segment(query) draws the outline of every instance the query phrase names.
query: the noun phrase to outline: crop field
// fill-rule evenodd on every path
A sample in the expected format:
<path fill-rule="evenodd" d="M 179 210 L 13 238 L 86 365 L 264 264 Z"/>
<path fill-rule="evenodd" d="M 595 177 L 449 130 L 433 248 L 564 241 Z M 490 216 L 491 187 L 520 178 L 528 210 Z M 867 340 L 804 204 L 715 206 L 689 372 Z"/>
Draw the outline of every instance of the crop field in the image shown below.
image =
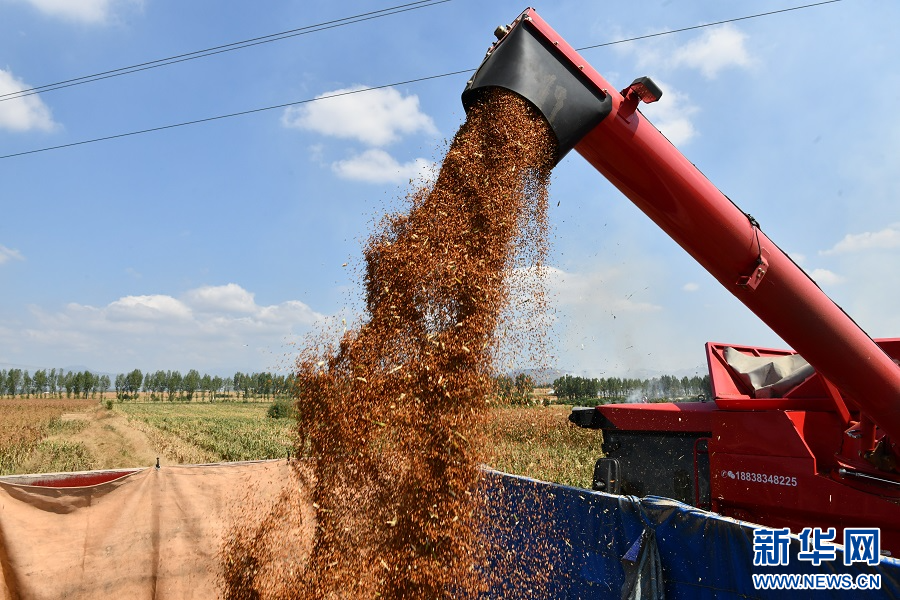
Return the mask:
<path fill-rule="evenodd" d="M 97 405 L 96 400 L 81 399 L 33 398 L 0 398 L 0 467 L 0 475 L 18 472 L 18 467 L 30 464 L 34 454 L 46 449 L 49 454 L 59 454 L 59 446 L 49 446 L 42 442 L 48 437 L 62 430 L 75 430 L 78 426 L 71 426 L 60 418 L 65 414 L 84 411 Z M 73 447 L 68 449 L 74 457 L 80 453 L 80 448 Z"/>
<path fill-rule="evenodd" d="M 112 410 L 94 400 L 38 399 L 0 399 L 0 475 L 28 473 L 150 466 L 158 455 L 165 464 L 252 460 L 286 457 L 293 449 L 295 422 L 292 418 L 268 418 L 267 412 L 271 404 L 267 402 L 196 402 L 192 403 L 138 402 L 112 403 Z M 567 420 L 570 406 L 496 407 L 485 427 L 492 453 L 488 465 L 502 471 L 579 487 L 590 487 L 594 461 L 600 456 L 600 433 L 574 427 Z"/>
<path fill-rule="evenodd" d="M 490 460 L 490 466 L 504 472 L 528 476 L 536 479 L 589 489 L 592 481 L 594 462 L 602 456 L 601 447 L 602 436 L 599 431 L 583 429 L 567 422 L 571 407 L 567 405 L 506 408 L 497 408 L 488 424 L 487 434 L 491 442 L 494 456 Z"/>
<path fill-rule="evenodd" d="M 290 419 L 273 419 L 266 416 L 269 403 L 190 403 L 169 405 L 157 403 L 121 403 L 115 409 L 124 412 L 130 419 L 140 421 L 159 431 L 159 439 L 164 440 L 173 438 L 203 450 L 211 461 L 233 461 L 267 459 L 287 457 L 293 446 L 294 421 Z"/>

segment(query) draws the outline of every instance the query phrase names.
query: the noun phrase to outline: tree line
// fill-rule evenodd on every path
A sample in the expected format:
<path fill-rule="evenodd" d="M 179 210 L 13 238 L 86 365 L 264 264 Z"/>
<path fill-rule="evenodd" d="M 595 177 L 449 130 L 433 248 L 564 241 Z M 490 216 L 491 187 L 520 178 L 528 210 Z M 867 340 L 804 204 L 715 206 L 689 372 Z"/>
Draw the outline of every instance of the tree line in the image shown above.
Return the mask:
<path fill-rule="evenodd" d="M 0 370 L 0 397 L 31 397 L 45 396 L 73 398 L 90 398 L 109 390 L 111 386 L 111 378 L 107 375 L 98 375 L 88 371 L 76 372 L 59 369 L 39 369 L 30 374 L 28 370 L 14 368 L 7 370 Z"/>
<path fill-rule="evenodd" d="M 266 399 L 288 395 L 293 386 L 293 375 L 281 375 L 263 372 L 251 373 L 236 372 L 232 377 L 211 376 L 192 369 L 185 374 L 175 370 L 160 370 L 144 373 L 139 368 L 112 377 L 86 371 L 76 372 L 53 368 L 35 370 L 32 374 L 27 370 L 14 368 L 0 371 L 0 397 L 37 397 L 96 398 L 114 389 L 118 400 L 136 399 L 143 393 L 154 401 L 191 401 L 197 398 L 208 401 L 218 398 L 261 398 Z"/>
<path fill-rule="evenodd" d="M 145 373 L 138 369 L 112 377 L 86 371 L 75 372 L 61 369 L 39 369 L 30 374 L 28 370 L 14 368 L 0 371 L 0 397 L 39 397 L 96 398 L 114 389 L 118 400 L 135 399 L 143 395 L 153 401 L 211 401 L 217 399 L 269 399 L 291 395 L 294 375 L 281 375 L 264 372 L 249 373 L 237 372 L 231 377 L 203 374 L 193 368 L 184 374 L 176 370 L 159 370 Z M 553 393 L 560 401 L 604 403 L 630 401 L 655 401 L 702 396 L 711 397 L 709 375 L 677 378 L 667 375 L 650 379 L 612 378 L 589 378 L 567 375 L 552 382 Z M 514 378 L 502 374 L 496 380 L 498 398 L 505 404 L 518 405 L 531 404 L 535 384 L 530 376 L 521 373 Z"/>
<path fill-rule="evenodd" d="M 508 375 L 500 375 L 495 378 L 496 391 L 497 396 L 501 403 L 511 405 L 528 405 L 532 403 L 532 394 L 535 387 L 533 379 L 530 375 L 524 373 L 520 373 L 514 378 Z"/>
<path fill-rule="evenodd" d="M 617 378 L 589 378 L 567 375 L 556 379 L 552 384 L 554 393 L 559 400 L 576 401 L 594 400 L 598 403 L 625 402 L 649 402 L 702 397 L 711 398 L 709 375 L 678 378 L 668 375 L 647 379 Z"/>
<path fill-rule="evenodd" d="M 201 400 L 211 400 L 217 397 L 261 398 L 266 399 L 288 395 L 293 387 L 294 375 L 279 375 L 265 372 L 249 373 L 236 372 L 231 378 L 201 374 L 193 368 L 183 375 L 178 371 L 159 371 L 144 374 L 137 370 L 118 376 L 116 388 L 118 396 L 120 390 L 125 399 L 135 397 L 138 383 L 142 392 L 149 393 L 151 400 L 181 400 L 192 401 L 198 394 Z M 118 377 L 122 377 L 121 388 L 118 382 Z"/>

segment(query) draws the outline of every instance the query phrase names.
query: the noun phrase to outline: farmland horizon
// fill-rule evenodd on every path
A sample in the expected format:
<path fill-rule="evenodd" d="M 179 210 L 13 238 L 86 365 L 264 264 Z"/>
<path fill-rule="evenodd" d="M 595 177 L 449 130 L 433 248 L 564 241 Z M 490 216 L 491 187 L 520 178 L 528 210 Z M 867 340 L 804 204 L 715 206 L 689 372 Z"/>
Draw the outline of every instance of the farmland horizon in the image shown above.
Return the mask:
<path fill-rule="evenodd" d="M 569 369 L 557 367 L 515 367 L 499 373 L 513 378 L 522 373 L 531 376 L 535 383 L 550 383 L 558 377 L 569 376 L 596 378 L 608 378 L 613 377 L 646 380 L 667 376 L 684 377 L 701 376 L 707 374 L 708 366 L 699 364 L 694 367 L 674 370 L 664 370 L 641 368 L 630 369 L 620 372 L 609 372 L 598 369 Z M 139 366 L 124 370 L 115 370 L 97 369 L 85 364 L 74 364 L 61 366 L 12 363 L 0 361 L 0 370 L 17 369 L 30 372 L 55 369 L 62 372 L 88 372 L 99 376 L 106 375 L 112 377 L 138 369 L 144 374 L 159 371 L 177 371 L 183 373 L 195 369 L 203 375 L 215 376 L 229 378 L 238 373 L 254 373 L 261 372 L 284 376 L 294 371 L 283 368 L 273 369 L 269 368 L 257 369 L 236 367 L 232 368 L 196 369 L 196 367 L 189 367 L 185 369 L 174 368 L 157 368 L 145 369 Z"/>

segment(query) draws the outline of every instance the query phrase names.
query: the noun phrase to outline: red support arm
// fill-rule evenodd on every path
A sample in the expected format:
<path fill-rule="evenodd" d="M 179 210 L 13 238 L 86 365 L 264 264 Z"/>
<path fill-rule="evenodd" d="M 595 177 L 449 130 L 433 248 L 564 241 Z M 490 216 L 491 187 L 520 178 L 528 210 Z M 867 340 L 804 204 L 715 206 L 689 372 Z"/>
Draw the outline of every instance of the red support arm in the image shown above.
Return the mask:
<path fill-rule="evenodd" d="M 558 59 L 581 72 L 597 94 L 612 97 L 611 112 L 574 146 L 577 151 L 721 283 L 826 378 L 857 403 L 888 436 L 900 442 L 900 368 L 805 273 L 761 231 L 753 220 L 730 201 L 634 107 L 636 93 L 626 99 L 531 9 L 521 18 L 559 51 Z"/>

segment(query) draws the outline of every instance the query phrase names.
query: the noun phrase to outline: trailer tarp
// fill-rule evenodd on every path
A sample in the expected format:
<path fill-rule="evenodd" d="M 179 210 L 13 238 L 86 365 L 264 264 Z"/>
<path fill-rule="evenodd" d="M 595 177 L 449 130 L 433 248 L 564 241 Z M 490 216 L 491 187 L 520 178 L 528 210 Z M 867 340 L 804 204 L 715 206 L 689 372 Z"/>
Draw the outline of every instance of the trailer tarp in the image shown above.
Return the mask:
<path fill-rule="evenodd" d="M 800 538 L 791 534 L 787 564 L 776 566 L 754 566 L 753 532 L 760 526 L 712 514 L 669 499 L 651 496 L 643 498 L 594 492 L 497 473 L 490 478 L 491 494 L 502 499 L 503 510 L 493 512 L 496 522 L 492 535 L 502 536 L 504 545 L 520 556 L 521 569 L 536 568 L 550 574 L 546 598 L 567 599 L 609 598 L 686 600 L 757 599 L 809 597 L 823 600 L 833 598 L 900 598 L 900 560 L 884 557 L 873 567 L 865 563 L 843 564 L 843 548 L 838 548 L 835 559 L 816 565 L 797 556 L 803 550 Z M 880 575 L 880 590 L 777 590 L 755 589 L 753 574 L 772 574 L 824 576 L 849 575 L 855 582 L 858 575 Z M 540 540 L 540 554 L 550 558 L 541 562 L 530 561 L 527 556 L 535 547 L 535 540 Z M 540 518 L 530 513 L 541 510 Z"/>
<path fill-rule="evenodd" d="M 311 480 L 300 476 L 302 464 L 278 461 L 166 467 L 138 470 L 100 484 L 75 487 L 49 487 L 34 478 L 0 477 L 0 599 L 175 598 L 195 599 L 220 597 L 221 546 L 232 527 L 248 525 L 289 493 L 300 517 L 284 524 L 296 531 L 296 542 L 273 568 L 302 568 L 315 527 L 315 516 L 308 493 Z M 880 591 L 807 591 L 812 598 L 900 598 L 900 561 L 884 557 L 876 567 L 860 563 L 843 566 L 843 552 L 817 566 L 797 558 L 802 543 L 791 535 L 789 563 L 778 567 L 753 567 L 753 532 L 757 526 L 712 514 L 664 498 L 620 496 L 562 486 L 490 471 L 487 475 L 487 534 L 493 547 L 502 549 L 504 568 L 513 567 L 512 578 L 493 597 L 516 597 L 517 587 L 541 581 L 541 598 L 703 599 L 795 598 L 798 591 L 755 590 L 753 574 L 880 575 Z"/>
<path fill-rule="evenodd" d="M 259 462 L 165 467 L 138 470 L 108 482 L 80 487 L 51 487 L 18 483 L 16 477 L 0 478 L 0 564 L 3 576 L 0 582 L 0 599 L 116 598 L 171 598 L 176 599 L 217 598 L 219 556 L 225 531 L 242 515 L 245 504 L 256 502 L 270 504 L 291 480 L 291 468 L 285 460 Z"/>

